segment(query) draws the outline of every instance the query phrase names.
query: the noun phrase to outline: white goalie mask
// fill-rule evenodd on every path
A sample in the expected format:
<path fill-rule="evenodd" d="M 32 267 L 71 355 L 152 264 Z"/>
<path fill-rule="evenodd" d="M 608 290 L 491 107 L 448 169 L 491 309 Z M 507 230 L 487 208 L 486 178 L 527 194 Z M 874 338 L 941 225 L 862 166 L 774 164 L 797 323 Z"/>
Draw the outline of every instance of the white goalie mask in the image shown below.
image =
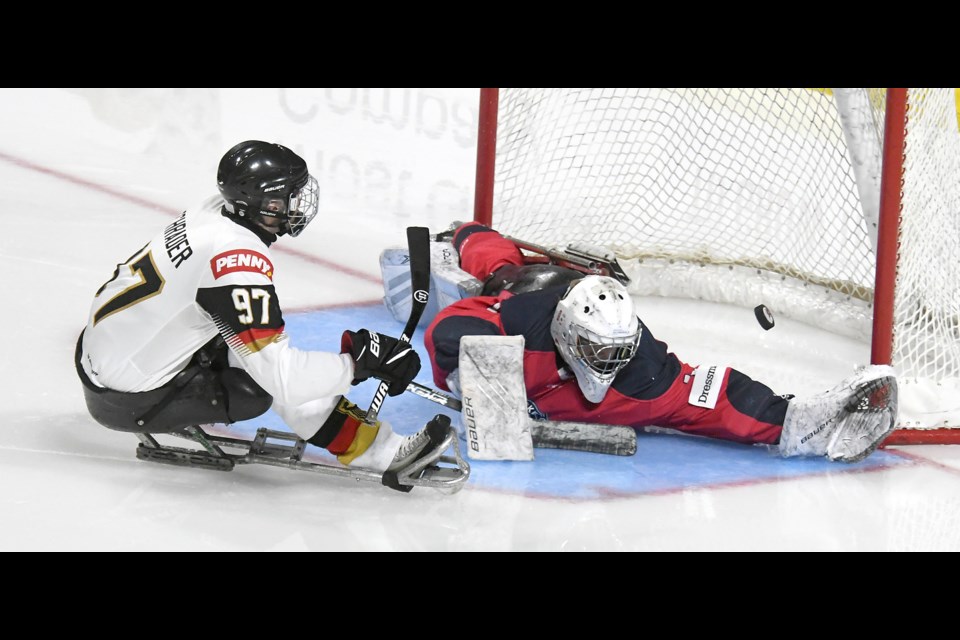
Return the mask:
<path fill-rule="evenodd" d="M 587 276 L 580 280 L 574 281 L 556 307 L 551 326 L 551 334 L 562 357 L 575 375 L 581 391 L 589 402 L 598 403 L 603 400 L 617 373 L 628 364 L 635 353 L 641 336 L 641 326 L 634 309 L 633 301 L 622 284 L 612 278 L 603 276 Z"/>

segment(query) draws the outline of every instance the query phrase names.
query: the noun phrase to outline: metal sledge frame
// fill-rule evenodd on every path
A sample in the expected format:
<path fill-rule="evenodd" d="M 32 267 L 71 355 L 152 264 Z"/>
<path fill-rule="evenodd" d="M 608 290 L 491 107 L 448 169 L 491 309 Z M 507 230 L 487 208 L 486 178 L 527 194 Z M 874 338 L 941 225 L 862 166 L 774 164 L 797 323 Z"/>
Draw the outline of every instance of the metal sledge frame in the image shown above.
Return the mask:
<path fill-rule="evenodd" d="M 263 428 L 258 429 L 253 440 L 249 440 L 209 434 L 199 427 L 194 426 L 168 434 L 195 442 L 201 446 L 203 450 L 161 445 L 151 433 L 136 433 L 141 442 L 136 451 L 137 459 L 166 464 L 195 467 L 221 471 L 230 471 L 239 464 L 261 464 L 379 483 L 402 492 L 408 492 L 414 487 L 428 487 L 454 493 L 461 490 L 469 476 L 470 467 L 461 454 L 458 440 L 453 429 L 449 427 L 441 446 L 401 471 L 381 473 L 306 461 L 302 459 L 307 443 L 295 434 Z M 238 448 L 244 453 L 227 453 L 224 448 Z M 442 454 L 452 445 L 454 449 L 454 457 Z"/>

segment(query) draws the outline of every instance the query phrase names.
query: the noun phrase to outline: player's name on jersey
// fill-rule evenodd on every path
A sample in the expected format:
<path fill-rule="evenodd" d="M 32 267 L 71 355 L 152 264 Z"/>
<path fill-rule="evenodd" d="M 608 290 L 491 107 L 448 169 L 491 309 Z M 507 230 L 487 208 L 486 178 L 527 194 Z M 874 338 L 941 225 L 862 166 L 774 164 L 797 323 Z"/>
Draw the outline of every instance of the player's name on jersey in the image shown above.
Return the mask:
<path fill-rule="evenodd" d="M 164 234 L 166 253 L 173 264 L 176 269 L 194 253 L 190 246 L 186 232 L 186 214 L 184 213 L 176 220 L 165 228 Z"/>

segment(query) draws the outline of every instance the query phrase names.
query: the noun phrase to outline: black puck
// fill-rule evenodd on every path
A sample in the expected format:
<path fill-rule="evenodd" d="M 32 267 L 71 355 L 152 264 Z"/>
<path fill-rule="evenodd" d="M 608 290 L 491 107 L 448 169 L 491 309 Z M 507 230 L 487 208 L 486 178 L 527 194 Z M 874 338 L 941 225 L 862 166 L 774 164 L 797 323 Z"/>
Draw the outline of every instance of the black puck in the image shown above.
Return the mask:
<path fill-rule="evenodd" d="M 769 330 L 774 326 L 775 322 L 772 312 L 764 305 L 760 304 L 754 309 L 757 320 L 764 330 Z"/>

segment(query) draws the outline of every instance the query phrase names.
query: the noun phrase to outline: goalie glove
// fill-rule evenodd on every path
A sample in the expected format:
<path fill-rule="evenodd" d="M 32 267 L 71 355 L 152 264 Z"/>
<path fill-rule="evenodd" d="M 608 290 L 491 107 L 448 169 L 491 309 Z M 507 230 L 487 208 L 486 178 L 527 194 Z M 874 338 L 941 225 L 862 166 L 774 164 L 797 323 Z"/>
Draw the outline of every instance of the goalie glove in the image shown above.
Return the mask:
<path fill-rule="evenodd" d="M 350 354 L 355 363 L 353 386 L 372 376 L 389 383 L 388 396 L 396 396 L 403 392 L 418 373 L 421 367 L 420 357 L 409 343 L 378 333 L 362 329 L 357 332 L 347 330 L 342 334 L 341 353 Z"/>

